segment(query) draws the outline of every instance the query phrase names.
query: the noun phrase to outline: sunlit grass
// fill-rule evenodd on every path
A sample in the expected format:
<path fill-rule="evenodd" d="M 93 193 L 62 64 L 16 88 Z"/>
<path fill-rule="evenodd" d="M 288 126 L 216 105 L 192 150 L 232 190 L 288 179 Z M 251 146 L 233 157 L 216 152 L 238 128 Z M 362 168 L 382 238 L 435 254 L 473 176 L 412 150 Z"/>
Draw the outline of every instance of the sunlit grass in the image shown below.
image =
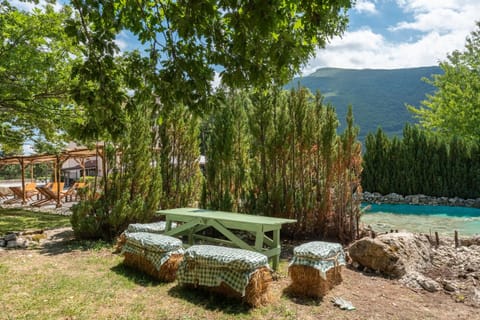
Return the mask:
<path fill-rule="evenodd" d="M 102 249 L 72 246 L 72 251 L 59 253 L 42 250 L 26 250 L 23 255 L 14 254 L 8 259 L 0 255 L 0 284 L 3 293 L 0 297 L 0 304 L 5 308 L 0 319 L 173 319 L 260 319 L 273 317 L 284 319 L 287 312 L 284 307 L 278 308 L 270 306 L 258 309 L 250 309 L 239 301 L 205 293 L 180 286 L 176 283 L 162 283 L 140 272 L 131 269 L 122 264 L 122 257 L 111 253 L 113 247 L 106 245 Z"/>
<path fill-rule="evenodd" d="M 22 231 L 30 229 L 40 229 L 66 227 L 71 226 L 69 218 L 70 217 L 40 212 L 35 212 L 19 209 L 10 209 L 0 208 L 0 235 L 2 235 L 12 231 Z"/>

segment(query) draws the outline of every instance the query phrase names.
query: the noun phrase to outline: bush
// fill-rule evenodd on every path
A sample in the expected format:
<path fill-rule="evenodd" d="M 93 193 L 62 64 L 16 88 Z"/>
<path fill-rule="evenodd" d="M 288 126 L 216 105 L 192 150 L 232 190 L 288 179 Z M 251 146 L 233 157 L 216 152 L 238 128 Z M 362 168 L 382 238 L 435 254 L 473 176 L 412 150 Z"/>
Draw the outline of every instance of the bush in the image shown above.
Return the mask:
<path fill-rule="evenodd" d="M 82 239 L 98 239 L 102 238 L 102 228 L 101 226 L 104 214 L 103 209 L 103 200 L 88 200 L 82 201 L 72 207 L 72 215 L 70 220 L 72 225 L 73 230 L 76 237 Z"/>

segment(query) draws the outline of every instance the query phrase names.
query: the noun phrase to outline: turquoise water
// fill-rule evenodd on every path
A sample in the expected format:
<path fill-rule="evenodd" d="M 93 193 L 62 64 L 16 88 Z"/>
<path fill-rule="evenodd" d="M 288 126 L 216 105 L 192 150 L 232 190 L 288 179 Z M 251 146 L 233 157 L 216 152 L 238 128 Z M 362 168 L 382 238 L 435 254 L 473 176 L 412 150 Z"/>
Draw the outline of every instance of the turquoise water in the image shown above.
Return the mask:
<path fill-rule="evenodd" d="M 414 232 L 429 233 L 439 232 L 440 234 L 453 236 L 455 230 L 458 230 L 460 236 L 468 236 L 480 234 L 480 209 L 461 207 L 438 206 L 377 204 L 372 204 L 370 209 L 366 210 L 360 221 L 366 225 L 370 225 L 376 232 L 384 232 L 392 230 L 401 230 Z"/>

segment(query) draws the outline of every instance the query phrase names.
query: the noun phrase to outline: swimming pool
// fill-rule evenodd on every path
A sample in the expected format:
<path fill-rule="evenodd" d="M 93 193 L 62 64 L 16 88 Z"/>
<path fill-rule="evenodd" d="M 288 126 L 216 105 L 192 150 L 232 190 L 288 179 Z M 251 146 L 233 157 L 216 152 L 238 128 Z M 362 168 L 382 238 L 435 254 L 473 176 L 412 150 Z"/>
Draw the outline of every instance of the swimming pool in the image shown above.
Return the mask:
<path fill-rule="evenodd" d="M 460 236 L 468 236 L 480 234 L 480 209 L 464 207 L 436 206 L 418 205 L 391 204 L 371 204 L 369 209 L 367 209 L 361 219 L 361 222 L 372 227 L 377 232 L 384 232 L 392 230 L 402 230 L 414 232 L 429 233 L 437 232 L 440 234 L 453 236 L 455 230 L 458 230 Z"/>

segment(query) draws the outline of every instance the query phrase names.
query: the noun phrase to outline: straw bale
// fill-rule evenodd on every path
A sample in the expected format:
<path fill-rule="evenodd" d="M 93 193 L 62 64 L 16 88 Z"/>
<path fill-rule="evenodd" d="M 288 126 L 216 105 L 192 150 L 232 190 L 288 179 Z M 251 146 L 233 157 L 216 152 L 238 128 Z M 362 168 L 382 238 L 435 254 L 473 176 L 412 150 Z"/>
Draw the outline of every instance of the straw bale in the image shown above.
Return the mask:
<path fill-rule="evenodd" d="M 114 247 L 114 253 L 120 253 L 127 240 L 127 238 L 125 234 L 125 232 L 124 232 L 118 236 L 116 242 L 115 246 Z"/>
<path fill-rule="evenodd" d="M 245 296 L 242 297 L 240 293 L 234 290 L 228 285 L 223 282 L 218 286 L 214 287 L 202 286 L 196 286 L 192 284 L 187 284 L 187 286 L 199 288 L 206 291 L 215 293 L 224 296 L 241 300 L 248 304 L 250 306 L 255 308 L 266 305 L 272 301 L 272 294 L 270 290 L 270 285 L 273 280 L 270 269 L 266 267 L 259 268 L 252 274 L 245 290 Z"/>
<path fill-rule="evenodd" d="M 306 297 L 320 298 L 324 296 L 336 285 L 340 284 L 342 281 L 342 274 L 341 276 L 342 267 L 338 266 L 330 269 L 326 272 L 326 280 L 321 277 L 319 270 L 312 267 L 300 265 L 291 265 L 288 270 L 290 276 L 292 280 L 291 284 L 287 289 L 288 292 L 294 295 Z"/>
<path fill-rule="evenodd" d="M 124 252 L 124 264 L 130 266 L 146 273 L 153 277 L 165 282 L 173 282 L 176 278 L 176 273 L 183 258 L 183 254 L 172 254 L 168 260 L 161 266 L 160 270 L 157 270 L 154 265 L 143 257 L 139 255 L 133 254 L 128 252 Z"/>
<path fill-rule="evenodd" d="M 250 278 L 249 282 L 246 288 L 244 300 L 245 302 L 254 307 L 265 305 L 271 302 L 272 296 L 269 288 L 272 281 L 272 277 L 271 272 L 267 267 L 263 267 L 256 270 L 254 274 Z"/>

